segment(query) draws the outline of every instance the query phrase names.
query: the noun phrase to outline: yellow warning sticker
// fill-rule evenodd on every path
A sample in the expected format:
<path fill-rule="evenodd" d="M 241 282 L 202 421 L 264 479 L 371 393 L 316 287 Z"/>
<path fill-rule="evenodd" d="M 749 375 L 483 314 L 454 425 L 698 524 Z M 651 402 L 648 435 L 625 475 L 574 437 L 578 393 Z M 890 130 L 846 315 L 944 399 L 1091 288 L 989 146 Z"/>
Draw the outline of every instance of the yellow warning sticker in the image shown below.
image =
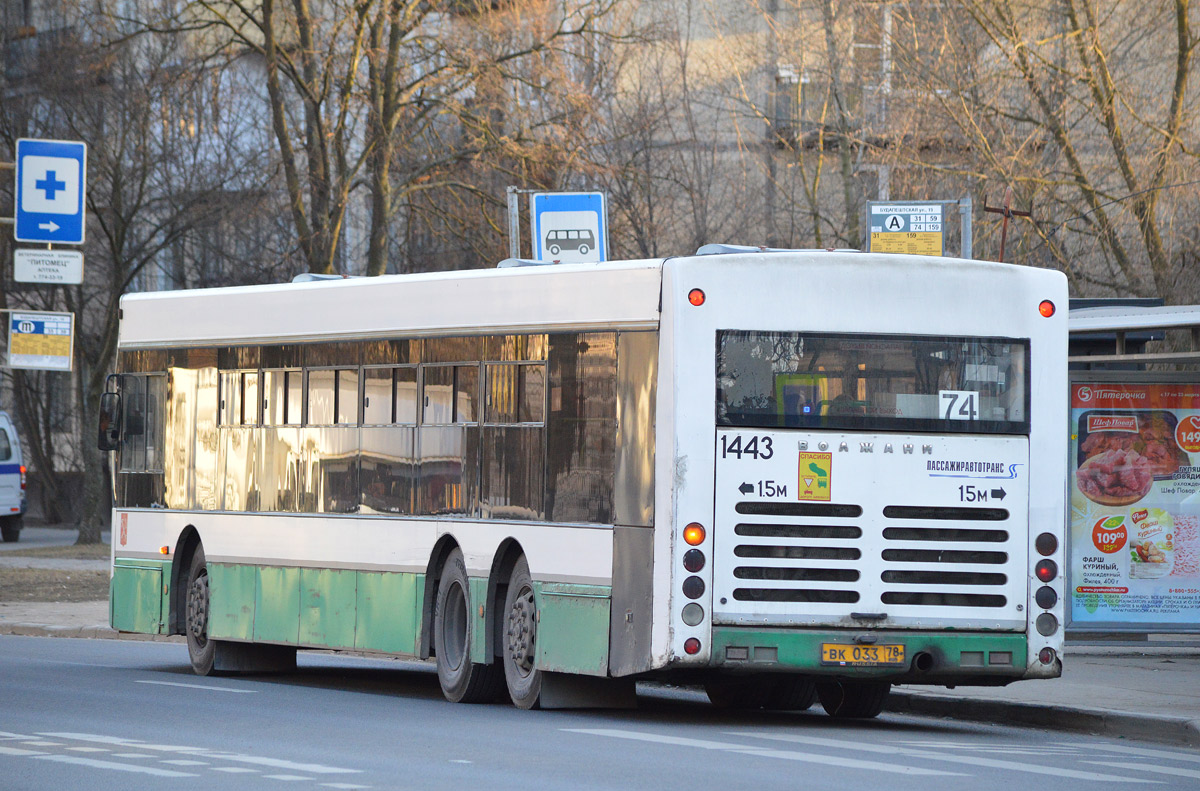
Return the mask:
<path fill-rule="evenodd" d="M 802 501 L 829 501 L 831 497 L 831 477 L 832 453 L 806 452 L 799 452 L 798 485 L 799 490 L 798 499 Z"/>

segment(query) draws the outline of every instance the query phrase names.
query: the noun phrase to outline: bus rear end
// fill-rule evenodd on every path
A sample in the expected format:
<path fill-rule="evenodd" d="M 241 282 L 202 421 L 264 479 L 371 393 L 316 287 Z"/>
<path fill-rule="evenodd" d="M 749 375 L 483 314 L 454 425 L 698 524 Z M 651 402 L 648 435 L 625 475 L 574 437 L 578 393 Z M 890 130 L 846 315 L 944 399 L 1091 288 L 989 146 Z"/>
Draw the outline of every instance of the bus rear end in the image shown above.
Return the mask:
<path fill-rule="evenodd" d="M 658 503 L 658 514 L 672 514 L 670 536 L 659 537 L 672 566 L 658 556 L 659 581 L 670 585 L 669 664 L 703 670 L 717 698 L 729 678 L 745 693 L 780 688 L 780 677 L 816 684 L 822 698 L 850 698 L 849 716 L 872 716 L 892 683 L 992 684 L 1059 675 L 1062 638 L 1061 551 L 1065 484 L 1066 286 L 1058 273 L 990 263 L 851 253 L 761 253 L 691 258 L 667 263 L 664 278 L 664 376 L 660 396 L 659 473 L 671 475 L 670 501 Z"/>

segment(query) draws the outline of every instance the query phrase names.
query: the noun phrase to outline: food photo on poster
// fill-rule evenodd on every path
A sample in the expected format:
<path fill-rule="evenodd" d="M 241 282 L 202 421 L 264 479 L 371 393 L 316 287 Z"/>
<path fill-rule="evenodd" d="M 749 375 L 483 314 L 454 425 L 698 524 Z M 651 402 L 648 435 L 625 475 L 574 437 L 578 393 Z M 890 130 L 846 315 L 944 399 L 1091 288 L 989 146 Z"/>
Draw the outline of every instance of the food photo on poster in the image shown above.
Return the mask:
<path fill-rule="evenodd" d="M 1200 622 L 1200 384 L 1087 384 L 1071 385 L 1072 490 L 1070 535 L 1071 573 L 1071 622 L 1076 627 L 1090 623 L 1121 626 L 1178 625 Z"/>

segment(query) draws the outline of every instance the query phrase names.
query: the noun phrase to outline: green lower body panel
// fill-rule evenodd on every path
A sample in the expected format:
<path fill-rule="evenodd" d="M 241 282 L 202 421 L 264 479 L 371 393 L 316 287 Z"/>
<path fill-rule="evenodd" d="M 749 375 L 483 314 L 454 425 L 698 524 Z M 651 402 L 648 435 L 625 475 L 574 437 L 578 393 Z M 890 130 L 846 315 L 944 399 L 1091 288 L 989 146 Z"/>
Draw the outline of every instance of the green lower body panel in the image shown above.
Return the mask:
<path fill-rule="evenodd" d="M 210 606 L 209 635 L 216 639 L 278 643 L 324 648 L 349 649 L 415 655 L 420 627 L 424 574 L 282 567 L 212 563 L 208 565 L 210 584 Z"/>
<path fill-rule="evenodd" d="M 358 572 L 354 648 L 361 650 L 370 650 L 401 654 L 415 655 L 417 651 L 417 637 L 420 632 L 420 617 L 423 600 L 424 574 L 373 572 Z"/>
<path fill-rule="evenodd" d="M 868 631 L 830 631 L 723 626 L 715 626 L 712 635 L 712 664 L 723 669 L 739 672 L 788 671 L 848 678 L 873 678 L 918 683 L 1002 683 L 1024 676 L 1028 650 L 1026 636 L 1021 633 Z M 884 645 L 903 647 L 903 660 L 894 664 L 872 666 L 870 662 L 889 657 Z M 823 658 L 823 646 L 835 647 Z M 873 646 L 881 649 L 871 652 L 860 650 Z M 831 655 L 845 661 L 830 660 Z"/>
<path fill-rule="evenodd" d="M 300 609 L 299 644 L 320 645 L 335 648 L 353 648 L 355 644 L 358 572 L 351 570 L 323 569 L 302 569 L 300 575 Z"/>
<path fill-rule="evenodd" d="M 163 584 L 163 579 L 170 579 L 170 561 L 163 561 L 117 558 L 110 581 L 110 623 L 113 629 L 120 631 L 156 634 L 161 633 L 165 630 L 166 594 Z"/>
<path fill-rule="evenodd" d="M 543 670 L 605 677 L 608 673 L 611 590 L 610 586 L 598 586 L 535 582 L 534 589 L 538 618 L 536 645 L 538 667 Z"/>
<path fill-rule="evenodd" d="M 487 664 L 492 662 L 493 652 L 488 644 L 486 625 L 488 616 L 487 607 L 488 578 L 469 577 L 470 615 L 469 627 L 471 636 L 469 643 L 470 647 L 470 658 L 471 662 Z"/>
<path fill-rule="evenodd" d="M 255 597 L 254 638 L 255 642 L 270 642 L 292 644 L 299 644 L 300 596 L 301 569 L 290 567 L 258 567 L 258 580 Z M 221 595 L 215 588 L 210 594 L 215 598 Z"/>
<path fill-rule="evenodd" d="M 210 587 L 210 608 L 208 628 L 209 636 L 216 639 L 251 640 L 254 636 L 255 605 L 258 576 L 255 566 L 209 563 L 207 567 Z"/>

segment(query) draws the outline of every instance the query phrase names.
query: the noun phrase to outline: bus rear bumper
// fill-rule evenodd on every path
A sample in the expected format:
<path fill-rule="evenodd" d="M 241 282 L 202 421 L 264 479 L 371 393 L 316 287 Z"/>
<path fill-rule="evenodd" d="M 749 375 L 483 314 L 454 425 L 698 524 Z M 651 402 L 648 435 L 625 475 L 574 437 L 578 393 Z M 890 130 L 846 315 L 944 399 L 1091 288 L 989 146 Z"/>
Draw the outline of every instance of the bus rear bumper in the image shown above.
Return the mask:
<path fill-rule="evenodd" d="M 730 673 L 790 672 L 835 678 L 886 680 L 895 683 L 945 685 L 1002 685 L 1030 676 L 1027 665 L 1037 657 L 1029 657 L 1027 639 L 1023 633 L 919 631 L 778 629 L 755 627 L 715 626 L 712 633 L 712 666 Z"/>

